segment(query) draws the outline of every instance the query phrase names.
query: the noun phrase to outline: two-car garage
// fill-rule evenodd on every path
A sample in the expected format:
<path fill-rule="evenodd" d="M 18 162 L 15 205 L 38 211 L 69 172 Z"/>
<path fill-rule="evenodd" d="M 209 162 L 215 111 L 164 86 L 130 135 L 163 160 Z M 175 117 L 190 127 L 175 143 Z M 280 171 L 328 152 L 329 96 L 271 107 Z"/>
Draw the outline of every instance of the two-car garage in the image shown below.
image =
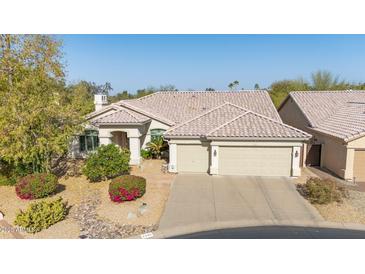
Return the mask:
<path fill-rule="evenodd" d="M 213 146 L 208 142 L 203 142 L 200 144 L 176 144 L 176 166 L 177 172 L 184 173 L 206 173 L 222 175 L 236 175 L 259 176 L 292 176 L 293 146 L 276 146 L 272 145 L 266 146 L 226 146 Z M 216 172 L 213 172 L 214 164 L 216 165 Z"/>

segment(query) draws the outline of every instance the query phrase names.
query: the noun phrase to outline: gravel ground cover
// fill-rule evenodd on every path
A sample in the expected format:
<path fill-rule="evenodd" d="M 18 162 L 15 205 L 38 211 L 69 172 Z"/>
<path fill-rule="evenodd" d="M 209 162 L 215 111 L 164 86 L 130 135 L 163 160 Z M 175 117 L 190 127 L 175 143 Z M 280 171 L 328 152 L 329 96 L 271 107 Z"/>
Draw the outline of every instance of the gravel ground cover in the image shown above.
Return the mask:
<path fill-rule="evenodd" d="M 352 189 L 352 185 L 348 185 L 344 184 L 349 189 L 349 193 L 348 198 L 344 199 L 343 203 L 336 203 L 336 202 L 326 205 L 322 205 L 314 204 L 315 207 L 326 221 L 336 222 L 343 223 L 354 223 L 365 224 L 365 192 L 357 191 Z M 302 170 L 302 176 L 296 179 L 296 184 L 304 184 L 309 177 L 321 177 L 306 168 Z"/>
<path fill-rule="evenodd" d="M 145 195 L 139 199 L 135 201 L 123 203 L 114 203 L 109 199 L 108 192 L 109 181 L 94 183 L 89 183 L 87 179 L 83 176 L 75 177 L 64 177 L 60 179 L 60 186 L 56 194 L 51 197 L 45 198 L 45 200 L 54 199 L 61 195 L 71 208 L 69 214 L 66 219 L 54 225 L 47 229 L 35 234 L 30 234 L 22 231 L 21 234 L 24 238 L 39 238 L 43 239 L 50 238 L 62 239 L 77 238 L 123 238 L 156 230 L 166 202 L 169 194 L 171 182 L 173 181 L 174 175 L 161 173 L 161 166 L 162 162 L 157 160 L 149 160 L 144 162 L 141 168 L 133 168 L 131 174 L 142 176 L 147 179 L 147 190 Z M 13 225 L 17 211 L 20 209 L 24 210 L 31 201 L 22 200 L 17 197 L 15 193 L 14 187 L 4 186 L 0 186 L 0 209 L 5 215 L 4 220 Z M 0 239 L 8 238 L 12 238 L 11 234 L 0 230 Z"/>

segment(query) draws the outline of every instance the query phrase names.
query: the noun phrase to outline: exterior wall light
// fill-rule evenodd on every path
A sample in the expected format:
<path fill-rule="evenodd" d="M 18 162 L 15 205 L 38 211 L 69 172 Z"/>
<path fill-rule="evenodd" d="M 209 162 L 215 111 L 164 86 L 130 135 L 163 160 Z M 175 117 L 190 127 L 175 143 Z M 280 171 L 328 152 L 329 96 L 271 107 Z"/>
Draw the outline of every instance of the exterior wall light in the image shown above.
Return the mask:
<path fill-rule="evenodd" d="M 216 157 L 217 155 L 217 153 L 216 149 L 214 149 L 213 156 Z"/>
<path fill-rule="evenodd" d="M 294 156 L 295 156 L 296 159 L 299 155 L 298 151 L 296 151 Z"/>

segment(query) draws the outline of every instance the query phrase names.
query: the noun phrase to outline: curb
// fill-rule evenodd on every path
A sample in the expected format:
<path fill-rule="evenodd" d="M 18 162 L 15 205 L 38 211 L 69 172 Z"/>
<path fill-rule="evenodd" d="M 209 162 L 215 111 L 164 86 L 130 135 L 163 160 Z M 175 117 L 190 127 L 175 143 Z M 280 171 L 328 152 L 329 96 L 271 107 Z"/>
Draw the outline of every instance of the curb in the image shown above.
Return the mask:
<path fill-rule="evenodd" d="M 152 232 L 148 238 L 151 239 L 162 239 L 169 238 L 182 235 L 191 234 L 199 232 L 204 232 L 214 230 L 234 228 L 247 227 L 254 227 L 261 226 L 259 227 L 270 226 L 288 226 L 303 227 L 324 228 L 341 229 L 345 229 L 365 231 L 365 225 L 361 224 L 353 223 L 341 223 L 322 221 L 315 222 L 311 221 L 310 222 L 300 221 L 277 221 L 269 219 L 270 220 L 254 221 L 249 221 L 245 220 L 241 221 L 230 221 L 218 222 L 200 223 L 164 229 L 159 229 L 156 231 Z M 137 239 L 146 238 L 142 235 L 137 236 L 129 238 L 131 239 Z"/>

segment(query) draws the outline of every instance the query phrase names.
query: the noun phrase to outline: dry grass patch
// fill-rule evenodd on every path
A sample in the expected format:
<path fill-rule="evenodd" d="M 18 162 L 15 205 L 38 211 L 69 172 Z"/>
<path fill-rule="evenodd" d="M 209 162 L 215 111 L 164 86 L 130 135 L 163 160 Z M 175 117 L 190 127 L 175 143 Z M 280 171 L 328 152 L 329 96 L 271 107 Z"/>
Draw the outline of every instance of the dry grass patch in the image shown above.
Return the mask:
<path fill-rule="evenodd" d="M 343 223 L 356 223 L 365 224 L 365 217 L 364 213 L 359 210 L 360 209 L 354 207 L 349 201 L 350 200 L 345 199 L 342 203 L 333 203 L 325 205 L 320 205 L 318 204 L 314 205 L 326 221 L 336 222 Z"/>

